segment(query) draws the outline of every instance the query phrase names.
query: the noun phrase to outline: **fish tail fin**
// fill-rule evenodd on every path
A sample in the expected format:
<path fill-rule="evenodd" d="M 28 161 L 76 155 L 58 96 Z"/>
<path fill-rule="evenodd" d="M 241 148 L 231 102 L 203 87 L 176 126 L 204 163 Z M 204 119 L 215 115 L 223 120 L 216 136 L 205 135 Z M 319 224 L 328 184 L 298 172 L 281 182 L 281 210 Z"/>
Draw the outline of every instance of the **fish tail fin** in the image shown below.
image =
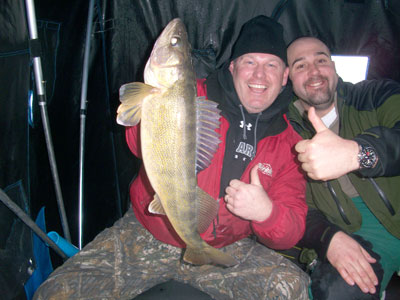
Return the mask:
<path fill-rule="evenodd" d="M 183 257 L 183 261 L 196 265 L 200 265 L 209 264 L 218 265 L 226 267 L 230 267 L 236 265 L 238 262 L 234 258 L 218 249 L 214 248 L 210 246 L 205 249 L 198 250 L 191 248 L 187 248 Z"/>

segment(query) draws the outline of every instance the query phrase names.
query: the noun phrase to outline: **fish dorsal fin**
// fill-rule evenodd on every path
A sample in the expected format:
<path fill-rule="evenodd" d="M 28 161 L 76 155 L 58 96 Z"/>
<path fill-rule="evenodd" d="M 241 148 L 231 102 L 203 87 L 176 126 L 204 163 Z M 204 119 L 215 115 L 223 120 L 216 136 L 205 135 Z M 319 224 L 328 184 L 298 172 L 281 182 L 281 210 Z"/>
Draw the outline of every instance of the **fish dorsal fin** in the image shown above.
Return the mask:
<path fill-rule="evenodd" d="M 141 108 L 143 99 L 147 96 L 154 92 L 156 89 L 153 87 L 140 82 L 135 82 L 122 85 L 119 91 L 120 101 L 121 103 L 117 110 L 117 123 L 121 125 L 128 126 L 133 126 L 139 123 L 141 116 Z"/>
<path fill-rule="evenodd" d="M 155 214 L 159 214 L 166 215 L 166 214 L 163 207 L 160 199 L 158 195 L 156 193 L 154 197 L 154 198 L 149 205 L 148 210 L 151 213 Z"/>
<path fill-rule="evenodd" d="M 219 135 L 214 131 L 220 126 L 220 111 L 217 107 L 217 103 L 210 100 L 206 100 L 204 96 L 202 97 L 197 97 L 196 101 L 197 117 L 197 133 L 196 140 L 197 138 L 196 161 L 196 174 L 209 166 L 214 155 L 218 148 L 220 141 Z"/>
<path fill-rule="evenodd" d="M 199 205 L 198 206 L 198 232 L 201 233 L 205 232 L 213 220 L 217 215 L 219 207 L 219 203 L 213 198 L 203 190 L 197 186 L 196 189 L 196 196 L 198 200 Z"/>

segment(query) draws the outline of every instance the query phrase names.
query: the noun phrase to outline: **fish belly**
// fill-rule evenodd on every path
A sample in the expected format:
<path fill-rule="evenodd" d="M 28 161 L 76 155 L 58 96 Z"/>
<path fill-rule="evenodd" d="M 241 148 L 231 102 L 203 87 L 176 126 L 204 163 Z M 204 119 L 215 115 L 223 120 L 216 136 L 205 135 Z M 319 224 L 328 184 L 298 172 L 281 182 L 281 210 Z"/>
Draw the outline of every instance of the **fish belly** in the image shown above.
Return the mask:
<path fill-rule="evenodd" d="M 197 213 L 196 190 L 197 181 L 195 170 L 196 144 L 196 118 L 194 100 L 192 104 L 186 102 L 173 99 L 168 101 L 155 99 L 142 107 L 141 132 L 142 153 L 145 169 L 153 188 L 160 198 L 165 211 L 175 230 L 186 243 L 192 243 L 188 239 L 193 239 L 196 234 L 201 241 L 201 239 L 197 231 Z"/>

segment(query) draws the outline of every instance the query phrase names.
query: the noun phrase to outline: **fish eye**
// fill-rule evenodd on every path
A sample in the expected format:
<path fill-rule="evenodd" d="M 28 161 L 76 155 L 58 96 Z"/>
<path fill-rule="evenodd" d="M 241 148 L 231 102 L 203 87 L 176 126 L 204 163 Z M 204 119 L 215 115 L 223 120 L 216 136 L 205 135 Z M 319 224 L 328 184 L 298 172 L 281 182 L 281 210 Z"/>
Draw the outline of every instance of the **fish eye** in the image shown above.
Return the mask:
<path fill-rule="evenodd" d="M 176 45 L 180 44 L 180 37 L 174 36 L 176 37 L 172 37 L 170 41 L 170 44 L 173 46 L 178 46 Z"/>

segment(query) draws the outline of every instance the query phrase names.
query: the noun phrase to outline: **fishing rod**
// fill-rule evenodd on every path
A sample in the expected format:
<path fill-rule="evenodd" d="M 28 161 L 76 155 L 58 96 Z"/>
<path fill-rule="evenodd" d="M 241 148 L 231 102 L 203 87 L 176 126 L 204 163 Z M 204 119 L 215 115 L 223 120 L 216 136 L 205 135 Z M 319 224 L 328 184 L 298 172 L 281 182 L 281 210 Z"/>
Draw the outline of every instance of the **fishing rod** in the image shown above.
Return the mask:
<path fill-rule="evenodd" d="M 89 8 L 87 24 L 87 29 L 85 47 L 83 66 L 82 85 L 81 96 L 80 119 L 80 136 L 79 159 L 79 249 L 83 248 L 82 247 L 83 237 L 83 207 L 84 175 L 84 161 L 85 139 L 86 118 L 87 110 L 87 96 L 88 74 L 89 58 L 91 42 L 92 28 L 93 18 L 94 4 L 94 0 L 91 0 L 89 4 Z"/>
<path fill-rule="evenodd" d="M 66 215 L 64 205 L 55 157 L 51 135 L 50 126 L 48 116 L 46 98 L 46 91 L 44 87 L 44 83 L 42 71 L 41 58 L 41 45 L 38 36 L 35 9 L 33 0 L 26 0 L 27 19 L 28 23 L 30 39 L 29 42 L 29 47 L 34 70 L 36 86 L 36 90 L 38 97 L 38 102 L 40 109 L 48 153 L 51 170 L 55 187 L 56 197 L 64 235 L 65 239 L 69 242 L 71 242 L 71 238 Z"/>

